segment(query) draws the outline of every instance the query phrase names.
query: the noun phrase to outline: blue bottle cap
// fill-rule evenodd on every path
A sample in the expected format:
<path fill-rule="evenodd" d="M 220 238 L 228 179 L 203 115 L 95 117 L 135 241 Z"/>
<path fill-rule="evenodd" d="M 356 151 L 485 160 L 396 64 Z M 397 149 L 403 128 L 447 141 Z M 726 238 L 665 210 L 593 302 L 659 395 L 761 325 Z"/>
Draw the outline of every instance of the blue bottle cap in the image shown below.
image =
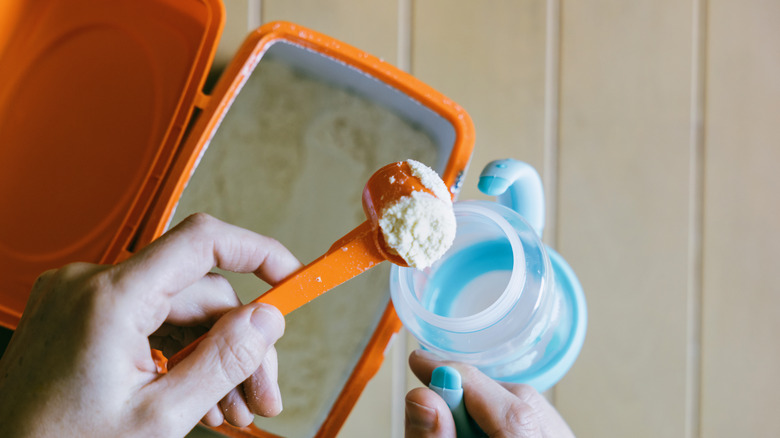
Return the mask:
<path fill-rule="evenodd" d="M 433 370 L 430 385 L 435 386 L 439 388 L 453 390 L 458 390 L 462 388 L 462 383 L 460 374 L 454 368 L 447 366 L 440 366 Z"/>

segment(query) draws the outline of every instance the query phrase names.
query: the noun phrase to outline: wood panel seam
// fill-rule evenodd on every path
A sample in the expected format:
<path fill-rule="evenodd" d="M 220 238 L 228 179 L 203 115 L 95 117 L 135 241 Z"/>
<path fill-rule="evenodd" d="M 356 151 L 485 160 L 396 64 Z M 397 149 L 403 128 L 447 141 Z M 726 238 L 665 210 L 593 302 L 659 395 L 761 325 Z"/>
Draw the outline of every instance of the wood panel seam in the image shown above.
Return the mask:
<path fill-rule="evenodd" d="M 704 134 L 706 86 L 707 8 L 706 0 L 693 0 L 691 88 L 690 166 L 688 252 L 687 343 L 685 437 L 696 438 L 700 436 L 701 424 L 701 364 L 702 312 L 703 290 L 702 286 L 703 266 L 703 222 L 704 164 L 705 142 Z"/>
<path fill-rule="evenodd" d="M 544 236 L 544 242 L 552 247 L 556 246 L 558 230 L 558 223 L 557 216 L 559 195 L 558 194 L 559 131 L 560 89 L 560 58 L 561 54 L 560 45 L 560 0 L 546 0 L 545 54 L 544 93 L 543 163 L 542 176 L 545 189 L 546 207 L 546 222 L 545 227 L 547 231 Z M 552 388 L 546 395 L 552 404 L 555 404 L 556 389 Z"/>
<path fill-rule="evenodd" d="M 546 227 L 548 231 L 545 236 L 545 242 L 552 247 L 556 247 L 558 230 L 557 210 L 558 197 L 559 125 L 560 97 L 560 40 L 560 0 L 547 0 L 546 7 L 545 70 L 544 113 L 543 176 L 546 198 Z"/>
<path fill-rule="evenodd" d="M 394 337 L 394 345 L 390 359 L 392 368 L 391 379 L 391 429 L 390 434 L 392 438 L 403 438 L 405 432 L 404 428 L 405 406 L 405 394 L 407 386 L 406 357 L 408 346 L 406 330 L 402 328 Z M 398 0 L 397 56 L 396 63 L 399 69 L 411 73 L 412 67 L 412 53 L 413 47 L 412 20 L 413 0 Z"/>

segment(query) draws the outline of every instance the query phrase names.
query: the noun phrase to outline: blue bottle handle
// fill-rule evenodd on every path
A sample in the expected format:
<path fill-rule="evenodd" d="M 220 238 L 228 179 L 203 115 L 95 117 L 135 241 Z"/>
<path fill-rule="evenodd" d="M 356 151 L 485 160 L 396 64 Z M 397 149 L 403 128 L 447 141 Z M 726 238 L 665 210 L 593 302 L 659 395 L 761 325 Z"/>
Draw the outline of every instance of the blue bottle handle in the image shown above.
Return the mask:
<path fill-rule="evenodd" d="M 498 202 L 516 211 L 528 222 L 541 239 L 545 221 L 545 214 L 544 193 L 541 179 L 534 167 L 524 162 L 513 159 L 494 160 L 487 164 L 481 173 L 478 183 L 478 188 L 484 193 L 491 196 L 496 196 Z"/>
<path fill-rule="evenodd" d="M 456 434 L 457 438 L 481 438 L 487 436 L 467 413 L 463 399 L 463 393 L 461 376 L 456 369 L 448 366 L 439 366 L 433 371 L 429 387 L 445 400 L 452 414 L 456 429 Z"/>

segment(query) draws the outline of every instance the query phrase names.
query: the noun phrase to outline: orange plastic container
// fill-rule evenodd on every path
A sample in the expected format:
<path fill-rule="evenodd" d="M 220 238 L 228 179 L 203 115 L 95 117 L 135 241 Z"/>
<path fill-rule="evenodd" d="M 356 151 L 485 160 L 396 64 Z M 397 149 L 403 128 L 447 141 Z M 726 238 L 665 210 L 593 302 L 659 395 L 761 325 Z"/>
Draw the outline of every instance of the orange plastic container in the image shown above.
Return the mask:
<path fill-rule="evenodd" d="M 311 30 L 286 22 L 269 23 L 250 34 L 209 95 L 202 91 L 224 22 L 224 10 L 220 0 L 114 0 L 106 3 L 89 0 L 5 0 L 0 3 L 0 206 L 0 274 L 5 282 L 0 294 L 0 324 L 14 330 L 24 309 L 33 282 L 41 272 L 75 261 L 116 264 L 161 235 L 167 228 L 178 199 L 230 105 L 261 58 L 270 53 L 333 84 L 344 85 L 422 125 L 440 147 L 440 163 L 436 166 L 455 195 L 470 160 L 474 139 L 472 121 L 462 108 L 415 78 L 365 52 Z M 381 315 L 366 348 L 316 435 L 331 436 L 339 430 L 367 382 L 380 367 L 389 340 L 402 327 L 390 304 Z M 233 436 L 274 436 L 253 426 L 242 429 L 219 427 L 221 433 Z"/>

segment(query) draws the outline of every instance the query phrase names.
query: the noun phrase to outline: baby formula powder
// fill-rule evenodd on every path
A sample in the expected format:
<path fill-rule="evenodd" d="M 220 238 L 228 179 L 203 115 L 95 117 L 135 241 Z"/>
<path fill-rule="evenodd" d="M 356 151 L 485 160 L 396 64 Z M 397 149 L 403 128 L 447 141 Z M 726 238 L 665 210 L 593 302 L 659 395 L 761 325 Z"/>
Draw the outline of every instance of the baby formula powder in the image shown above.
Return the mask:
<path fill-rule="evenodd" d="M 383 209 L 380 216 L 379 224 L 386 242 L 409 266 L 421 269 L 428 267 L 441 257 L 452 244 L 455 237 L 456 221 L 450 194 L 442 180 L 435 171 L 421 163 L 411 159 L 407 161 L 413 174 L 432 194 L 422 190 L 412 192 L 411 196 L 405 196 Z"/>

